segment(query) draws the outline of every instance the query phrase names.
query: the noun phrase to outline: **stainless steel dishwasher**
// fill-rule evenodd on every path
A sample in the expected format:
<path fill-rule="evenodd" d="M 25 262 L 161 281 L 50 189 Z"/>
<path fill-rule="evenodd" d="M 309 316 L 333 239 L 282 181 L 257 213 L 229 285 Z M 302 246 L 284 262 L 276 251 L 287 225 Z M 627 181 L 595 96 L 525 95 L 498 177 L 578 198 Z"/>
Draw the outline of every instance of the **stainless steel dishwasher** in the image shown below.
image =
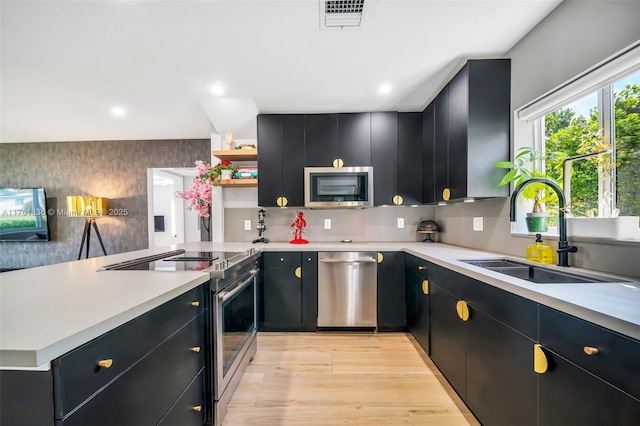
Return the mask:
<path fill-rule="evenodd" d="M 317 327 L 377 327 L 377 264 L 375 252 L 319 252 L 318 257 L 318 308 Z"/>

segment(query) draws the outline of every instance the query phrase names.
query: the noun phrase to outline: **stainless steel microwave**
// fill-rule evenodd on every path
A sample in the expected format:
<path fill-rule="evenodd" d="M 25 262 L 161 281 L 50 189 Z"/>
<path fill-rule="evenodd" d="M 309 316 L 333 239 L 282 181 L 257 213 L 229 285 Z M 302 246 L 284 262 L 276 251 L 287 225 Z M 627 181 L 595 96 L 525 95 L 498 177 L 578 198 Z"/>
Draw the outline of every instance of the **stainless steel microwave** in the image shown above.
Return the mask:
<path fill-rule="evenodd" d="M 304 176 L 305 207 L 314 208 L 359 207 L 373 207 L 373 167 L 304 167 Z"/>

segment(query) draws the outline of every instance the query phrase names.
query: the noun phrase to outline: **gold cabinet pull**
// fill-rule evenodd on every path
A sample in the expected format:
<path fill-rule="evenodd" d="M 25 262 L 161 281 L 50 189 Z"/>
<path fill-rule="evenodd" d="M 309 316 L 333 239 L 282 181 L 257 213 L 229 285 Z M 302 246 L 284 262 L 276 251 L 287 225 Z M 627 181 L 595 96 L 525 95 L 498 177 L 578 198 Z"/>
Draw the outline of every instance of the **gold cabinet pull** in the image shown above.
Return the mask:
<path fill-rule="evenodd" d="M 382 253 L 378 252 L 377 255 L 377 263 L 382 263 L 384 259 L 384 257 Z"/>
<path fill-rule="evenodd" d="M 402 205 L 403 201 L 403 197 L 399 195 L 395 195 L 392 199 L 393 204 L 396 205 Z"/>
<path fill-rule="evenodd" d="M 466 301 L 460 300 L 456 303 L 456 310 L 458 315 L 461 320 L 466 321 L 470 318 L 470 313 L 468 305 Z"/>
<path fill-rule="evenodd" d="M 334 159 L 332 163 L 333 167 L 343 167 L 344 163 L 345 162 L 342 159 L 338 158 L 335 159 Z"/>
<path fill-rule="evenodd" d="M 428 294 L 429 294 L 429 281 L 427 280 L 423 280 L 422 283 L 422 290 L 425 295 Z"/>
<path fill-rule="evenodd" d="M 542 349 L 542 346 L 539 344 L 534 344 L 534 371 L 539 374 L 544 374 L 548 369 L 548 361 L 546 355 Z"/>
<path fill-rule="evenodd" d="M 104 368 L 109 368 L 112 366 L 113 362 L 113 360 L 111 359 L 103 359 L 105 360 L 101 360 L 98 362 L 98 366 Z"/>
<path fill-rule="evenodd" d="M 196 412 L 200 412 L 202 411 L 202 407 L 201 405 L 197 405 L 197 406 L 192 407 L 192 410 Z"/>
<path fill-rule="evenodd" d="M 281 207 L 285 207 L 288 203 L 288 199 L 286 197 L 280 196 L 282 197 L 278 197 L 276 201 L 276 204 Z"/>
<path fill-rule="evenodd" d="M 418 266 L 418 270 L 421 271 L 419 270 L 424 270 L 427 268 L 424 266 Z"/>
<path fill-rule="evenodd" d="M 296 268 L 294 273 L 297 278 L 301 278 L 301 267 L 298 267 Z"/>
<path fill-rule="evenodd" d="M 594 355 L 598 353 L 600 353 L 599 352 L 598 348 L 595 347 L 585 346 L 583 349 L 586 354 L 589 355 Z"/>
<path fill-rule="evenodd" d="M 199 307 L 200 306 L 200 302 L 198 301 L 192 301 L 191 304 L 191 306 L 195 307 Z"/>
<path fill-rule="evenodd" d="M 190 348 L 191 351 L 197 353 L 199 353 L 201 350 L 202 349 L 198 346 Z"/>
<path fill-rule="evenodd" d="M 442 194 L 443 200 L 448 201 L 450 198 L 451 193 L 449 188 L 445 188 Z"/>

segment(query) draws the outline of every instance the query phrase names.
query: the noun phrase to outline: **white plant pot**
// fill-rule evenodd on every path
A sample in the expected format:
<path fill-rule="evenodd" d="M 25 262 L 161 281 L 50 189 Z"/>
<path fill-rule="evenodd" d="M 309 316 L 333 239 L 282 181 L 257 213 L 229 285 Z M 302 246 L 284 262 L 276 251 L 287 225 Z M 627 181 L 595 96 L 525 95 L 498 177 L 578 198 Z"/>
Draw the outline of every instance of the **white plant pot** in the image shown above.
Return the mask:
<path fill-rule="evenodd" d="M 624 239 L 640 239 L 640 217 L 636 216 L 621 216 L 608 218 L 603 217 L 589 218 L 585 217 L 567 218 L 567 236 L 601 238 Z"/>
<path fill-rule="evenodd" d="M 233 170 L 221 170 L 220 173 L 220 179 L 223 180 L 227 180 L 232 179 Z"/>

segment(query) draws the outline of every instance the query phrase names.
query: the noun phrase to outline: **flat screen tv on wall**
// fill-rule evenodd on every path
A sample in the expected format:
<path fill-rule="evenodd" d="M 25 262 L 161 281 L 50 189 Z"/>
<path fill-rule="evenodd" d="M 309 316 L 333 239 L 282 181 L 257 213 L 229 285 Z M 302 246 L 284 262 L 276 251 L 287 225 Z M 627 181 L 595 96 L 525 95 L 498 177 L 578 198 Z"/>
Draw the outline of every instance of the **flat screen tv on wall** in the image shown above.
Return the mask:
<path fill-rule="evenodd" d="M 49 241 L 50 237 L 48 223 L 45 189 L 41 187 L 39 188 L 0 188 L 0 241 L 24 241 L 28 242 Z"/>

